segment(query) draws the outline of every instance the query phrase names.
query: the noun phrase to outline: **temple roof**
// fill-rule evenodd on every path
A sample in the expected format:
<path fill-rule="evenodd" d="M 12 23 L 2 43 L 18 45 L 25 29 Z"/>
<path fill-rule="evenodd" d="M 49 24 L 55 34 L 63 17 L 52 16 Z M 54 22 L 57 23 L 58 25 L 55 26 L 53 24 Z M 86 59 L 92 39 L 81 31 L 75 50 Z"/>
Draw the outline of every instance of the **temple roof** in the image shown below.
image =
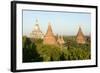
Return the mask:
<path fill-rule="evenodd" d="M 76 39 L 77 43 L 82 44 L 86 43 L 85 42 L 85 37 L 82 31 L 81 27 L 80 26 L 76 37 Z"/>
<path fill-rule="evenodd" d="M 54 35 L 51 27 L 51 23 L 49 21 L 48 26 L 48 28 L 43 40 L 43 43 L 46 44 L 53 45 L 57 45 L 56 37 Z"/>
<path fill-rule="evenodd" d="M 36 19 L 35 25 L 31 33 L 30 34 L 31 38 L 43 38 L 44 36 L 44 35 L 41 30 L 39 26 L 38 20 Z"/>
<path fill-rule="evenodd" d="M 83 36 L 84 38 L 84 35 L 80 26 L 77 34 L 77 38 L 79 36 Z"/>
<path fill-rule="evenodd" d="M 48 26 L 48 27 L 46 35 L 51 36 L 49 35 L 54 36 L 53 31 L 52 33 L 51 23 L 49 21 Z"/>

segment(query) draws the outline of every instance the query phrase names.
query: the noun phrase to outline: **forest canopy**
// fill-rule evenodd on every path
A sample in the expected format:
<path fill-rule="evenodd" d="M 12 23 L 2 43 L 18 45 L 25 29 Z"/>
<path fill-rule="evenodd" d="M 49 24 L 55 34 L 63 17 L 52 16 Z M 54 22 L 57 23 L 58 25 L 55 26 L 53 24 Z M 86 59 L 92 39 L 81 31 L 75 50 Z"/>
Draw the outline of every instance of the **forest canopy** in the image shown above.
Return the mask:
<path fill-rule="evenodd" d="M 91 51 L 90 42 L 86 41 L 88 42 L 85 44 L 77 44 L 75 41 L 75 37 L 71 36 L 73 37 L 69 36 L 71 37 L 64 37 L 64 40 L 68 41 L 64 44 L 62 45 L 44 45 L 42 42 L 44 41 L 41 39 L 31 39 L 25 36 L 22 37 L 23 53 L 22 52 L 23 56 L 23 60 L 24 64 L 26 62 L 39 62 L 54 61 L 60 61 L 71 60 L 69 61 L 74 60 L 84 60 L 91 59 Z"/>

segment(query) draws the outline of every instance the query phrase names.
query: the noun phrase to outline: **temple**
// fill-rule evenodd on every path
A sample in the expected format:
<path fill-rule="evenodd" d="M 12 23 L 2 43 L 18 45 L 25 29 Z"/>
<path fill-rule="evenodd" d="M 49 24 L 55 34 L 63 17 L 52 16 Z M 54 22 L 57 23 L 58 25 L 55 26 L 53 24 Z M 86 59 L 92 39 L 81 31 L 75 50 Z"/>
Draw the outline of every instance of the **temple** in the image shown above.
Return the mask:
<path fill-rule="evenodd" d="M 63 45 L 65 42 L 63 38 L 63 36 L 58 36 L 57 41 L 57 42 L 59 45 Z"/>
<path fill-rule="evenodd" d="M 41 30 L 39 26 L 38 20 L 36 18 L 36 22 L 32 32 L 30 33 L 30 37 L 34 39 L 43 39 L 43 44 L 54 45 L 63 45 L 65 42 L 63 38 L 63 36 L 55 36 L 52 30 L 52 29 L 50 21 L 48 24 L 48 28 L 46 34 L 44 35 Z M 86 43 L 86 39 L 82 31 L 81 27 L 80 26 L 76 37 L 76 42 L 79 44 L 85 44 Z"/>
<path fill-rule="evenodd" d="M 51 27 L 51 23 L 49 21 L 48 26 L 48 28 L 43 40 L 43 44 L 53 45 L 57 45 L 56 37 L 55 36 L 53 32 Z"/>
<path fill-rule="evenodd" d="M 39 39 L 43 39 L 44 35 L 40 29 L 39 24 L 37 19 L 36 18 L 36 23 L 34 27 L 32 32 L 30 34 L 31 38 Z"/>
<path fill-rule="evenodd" d="M 76 42 L 79 44 L 85 44 L 86 43 L 84 34 L 83 33 L 81 28 L 80 26 L 76 37 Z"/>

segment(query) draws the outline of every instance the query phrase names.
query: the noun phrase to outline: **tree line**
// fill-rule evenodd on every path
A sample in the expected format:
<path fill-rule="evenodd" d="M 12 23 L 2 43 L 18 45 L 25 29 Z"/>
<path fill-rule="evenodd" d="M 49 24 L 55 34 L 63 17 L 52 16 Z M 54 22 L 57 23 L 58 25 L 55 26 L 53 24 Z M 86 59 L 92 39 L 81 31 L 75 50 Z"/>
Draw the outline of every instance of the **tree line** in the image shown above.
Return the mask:
<path fill-rule="evenodd" d="M 43 40 L 42 39 L 38 39 L 34 40 L 29 38 L 25 36 L 22 37 L 23 42 L 22 40 L 23 45 L 22 43 L 23 47 L 23 54 L 22 52 L 23 56 L 23 62 L 41 62 L 45 61 L 43 62 L 48 61 L 62 61 L 69 60 L 67 61 L 71 60 L 69 61 L 74 60 L 82 60 L 91 59 L 91 53 L 90 44 L 86 43 L 88 44 L 84 44 L 82 45 L 75 43 L 77 42 L 71 42 L 71 40 L 68 41 L 68 42 L 61 46 L 50 45 L 46 45 L 42 44 Z"/>

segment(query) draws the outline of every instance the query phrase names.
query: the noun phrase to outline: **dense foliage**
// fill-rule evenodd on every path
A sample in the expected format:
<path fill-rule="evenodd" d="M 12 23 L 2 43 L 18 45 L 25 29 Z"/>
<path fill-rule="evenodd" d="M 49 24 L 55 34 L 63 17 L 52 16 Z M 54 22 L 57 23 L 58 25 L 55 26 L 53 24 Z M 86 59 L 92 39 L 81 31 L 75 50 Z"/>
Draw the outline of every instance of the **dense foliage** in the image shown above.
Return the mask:
<path fill-rule="evenodd" d="M 64 40 L 68 41 L 64 44 L 62 45 L 45 45 L 43 44 L 43 40 L 39 39 L 35 39 L 35 40 L 29 38 L 25 36 L 24 35 L 22 41 L 23 39 L 23 62 L 34 62 L 49 61 L 57 61 L 72 60 L 81 60 L 90 59 L 91 57 L 91 53 L 90 44 L 89 42 L 85 44 L 81 45 L 83 44 L 77 44 L 75 41 L 75 37 L 67 37 L 67 40 L 65 36 L 64 39 Z"/>

